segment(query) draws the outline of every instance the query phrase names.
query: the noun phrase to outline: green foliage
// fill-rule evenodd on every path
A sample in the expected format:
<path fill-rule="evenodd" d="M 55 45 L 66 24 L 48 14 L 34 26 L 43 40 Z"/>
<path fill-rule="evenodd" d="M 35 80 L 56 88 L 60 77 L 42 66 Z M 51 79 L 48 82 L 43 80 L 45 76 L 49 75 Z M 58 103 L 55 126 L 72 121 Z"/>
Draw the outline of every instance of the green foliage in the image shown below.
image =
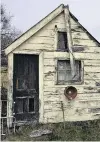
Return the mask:
<path fill-rule="evenodd" d="M 65 124 L 65 128 L 64 130 L 63 123 L 47 124 L 43 125 L 41 124 L 34 126 L 23 126 L 20 131 L 18 131 L 14 134 L 13 135 L 9 135 L 9 138 L 8 136 L 7 140 L 16 141 L 100 141 L 100 120 L 93 120 L 95 121 L 78 122 L 66 122 Z M 52 130 L 53 133 L 50 135 L 44 135 L 40 137 L 36 138 L 30 138 L 29 134 L 34 130 L 39 129 L 39 128 L 43 128 L 44 130 L 44 128 Z"/>

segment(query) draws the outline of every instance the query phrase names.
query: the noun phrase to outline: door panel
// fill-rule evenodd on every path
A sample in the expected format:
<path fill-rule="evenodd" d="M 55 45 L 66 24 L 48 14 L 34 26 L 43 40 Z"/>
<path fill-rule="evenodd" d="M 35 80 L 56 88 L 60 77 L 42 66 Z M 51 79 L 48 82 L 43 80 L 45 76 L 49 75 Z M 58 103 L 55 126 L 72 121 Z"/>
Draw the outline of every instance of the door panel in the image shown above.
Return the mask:
<path fill-rule="evenodd" d="M 15 116 L 17 121 L 31 121 L 38 120 L 39 110 L 39 77 L 39 59 L 38 55 L 14 55 L 14 87 L 13 85 L 14 92 L 13 96 L 14 100 L 14 110 Z"/>

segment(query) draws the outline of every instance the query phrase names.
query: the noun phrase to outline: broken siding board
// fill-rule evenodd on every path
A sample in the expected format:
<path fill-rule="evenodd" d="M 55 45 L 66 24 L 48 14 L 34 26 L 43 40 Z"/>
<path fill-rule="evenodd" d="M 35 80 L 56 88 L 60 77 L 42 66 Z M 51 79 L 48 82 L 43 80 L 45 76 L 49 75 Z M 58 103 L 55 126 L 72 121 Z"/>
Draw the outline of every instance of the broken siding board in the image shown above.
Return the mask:
<path fill-rule="evenodd" d="M 49 36 L 43 36 L 41 31 L 41 34 L 38 36 L 34 36 L 26 41 L 26 43 L 35 43 L 33 42 L 38 43 L 38 41 L 42 41 L 43 42 L 44 40 L 44 44 L 46 39 L 49 43 L 49 41 L 54 41 L 54 35 L 53 37 Z"/>
<path fill-rule="evenodd" d="M 51 66 L 55 65 L 55 63 L 54 59 L 48 60 L 50 59 L 44 59 L 44 66 L 48 65 L 46 66 L 51 65 Z"/>
<path fill-rule="evenodd" d="M 66 24 L 62 23 L 55 22 L 49 26 L 45 27 L 46 30 L 54 30 L 55 26 L 56 24 L 59 30 L 59 28 L 65 29 L 65 25 Z"/>
<path fill-rule="evenodd" d="M 83 31 L 81 27 L 77 25 L 71 25 L 71 32 L 83 32 Z"/>
<path fill-rule="evenodd" d="M 93 109 L 100 108 L 100 100 L 98 104 L 93 103 L 95 102 L 89 101 L 91 102 L 81 103 L 83 102 L 79 103 L 75 103 L 74 106 L 74 107 L 76 110 L 76 111 L 80 110 L 79 111 L 82 109 L 91 109 L 95 108 Z M 66 107 L 67 109 L 67 106 Z"/>
<path fill-rule="evenodd" d="M 97 93 L 92 93 L 92 94 L 88 92 L 86 93 L 81 93 L 83 94 L 79 93 L 77 97 L 78 97 L 79 100 L 81 98 L 85 100 L 87 98 L 99 98 L 100 100 L 100 93 L 99 92 Z M 92 100 L 87 100 L 90 101 Z"/>
<path fill-rule="evenodd" d="M 99 73 L 95 72 L 97 73 L 93 72 L 88 72 L 90 73 L 84 73 L 84 79 L 91 79 L 91 78 L 96 80 L 99 79 L 100 79 L 100 71 Z"/>
<path fill-rule="evenodd" d="M 100 60 L 100 57 L 98 53 L 74 53 L 75 58 L 78 59 L 89 60 L 87 59 L 95 60 L 93 59 L 97 60 Z"/>
<path fill-rule="evenodd" d="M 64 95 L 65 86 L 66 87 L 69 85 L 64 85 L 62 88 L 61 85 L 56 85 L 55 87 L 55 85 L 52 87 L 49 86 L 47 87 L 44 86 L 44 91 L 46 95 L 47 92 L 47 94 L 51 93 L 51 95 L 55 93 L 55 94 L 59 94 L 59 95 L 63 94 Z M 74 86 L 76 85 L 72 85 L 77 88 L 78 93 L 84 93 L 84 86 L 82 85 L 83 86 L 78 85 Z"/>
<path fill-rule="evenodd" d="M 100 80 L 97 80 L 97 81 L 91 78 L 92 79 L 87 80 L 86 78 L 84 81 L 84 85 L 90 85 L 91 83 L 91 86 L 96 86 L 96 82 L 100 83 Z"/>
<path fill-rule="evenodd" d="M 100 73 L 100 66 L 84 66 L 84 68 L 85 72 L 90 73 L 91 72 L 96 73 Z"/>
<path fill-rule="evenodd" d="M 28 40 L 27 43 L 30 44 L 36 44 L 34 43 L 38 44 L 37 43 L 41 44 L 45 44 L 54 45 L 54 39 L 53 38 L 49 38 L 48 36 L 48 38 L 44 37 L 39 37 L 39 39 L 37 38 L 32 40 Z"/>
<path fill-rule="evenodd" d="M 55 78 L 53 74 L 52 76 L 52 72 L 51 75 L 45 74 L 44 77 L 44 81 L 54 80 L 55 82 Z"/>
<path fill-rule="evenodd" d="M 54 85 L 54 81 L 51 80 L 47 81 L 45 79 L 44 84 L 44 88 L 47 87 L 53 87 Z"/>
<path fill-rule="evenodd" d="M 93 45 L 91 46 L 96 45 L 98 46 L 96 42 L 94 41 L 93 40 L 88 33 L 84 30 L 82 26 L 72 18 L 70 18 L 71 22 L 71 29 L 73 40 L 73 44 L 75 44 L 80 45 L 80 42 L 82 46 L 83 45 L 85 45 L 90 46 L 91 44 Z M 84 41 L 86 40 L 84 39 L 89 40 L 91 40 L 87 42 L 87 41 L 84 43 L 81 42 Z M 93 43 L 90 42 L 93 41 Z M 77 42 L 74 41 L 76 40 Z M 77 39 L 75 39 L 76 37 Z M 89 42 L 91 43 L 88 43 Z"/>
<path fill-rule="evenodd" d="M 31 37 L 33 40 L 34 36 L 37 37 L 42 37 L 40 36 L 47 37 L 54 37 L 55 33 L 54 30 L 49 29 L 45 29 L 45 27 L 43 28 L 39 31 L 33 36 Z"/>
<path fill-rule="evenodd" d="M 44 69 L 44 73 L 50 73 L 55 72 L 55 66 L 45 66 Z"/>
<path fill-rule="evenodd" d="M 70 19 L 71 25 L 75 25 L 77 23 L 78 24 L 70 15 Z"/>
<path fill-rule="evenodd" d="M 24 46 L 24 45 L 18 49 L 21 50 L 30 50 L 30 51 L 34 50 L 34 51 L 39 50 L 42 51 L 40 50 L 44 51 L 42 50 L 46 51 L 45 50 L 49 51 L 53 51 L 54 47 L 53 45 L 43 44 L 27 44 Z M 14 50 L 17 51 L 19 50 Z"/>
<path fill-rule="evenodd" d="M 72 36 L 75 41 L 76 37 L 78 39 L 80 43 L 84 44 L 85 42 L 86 46 L 78 44 L 77 45 L 79 48 L 84 47 L 84 50 L 79 52 L 80 53 L 73 53 L 76 59 L 82 60 L 88 73 L 92 78 L 87 75 L 86 76 L 86 72 L 84 72 L 84 81 L 81 85 L 69 84 L 62 85 L 58 85 L 55 83 L 56 65 L 58 59 L 66 60 L 68 59 L 69 61 L 69 53 L 63 52 L 58 52 L 54 51 L 55 45 L 55 25 L 57 25 L 58 29 L 65 31 L 64 15 L 62 12 L 62 14 L 58 16 L 44 27 L 28 40 L 18 47 L 13 53 L 26 54 L 41 54 L 41 51 L 45 52 L 44 53 L 44 57 L 42 57 L 39 61 L 44 63 L 40 65 L 40 71 L 39 78 L 42 82 L 38 83 L 40 84 L 40 89 L 42 92 L 42 94 L 40 94 L 40 122 L 56 122 L 63 121 L 63 117 L 61 109 L 61 102 L 62 100 L 64 104 L 65 114 L 65 120 L 68 121 L 75 121 L 91 119 L 93 115 L 88 112 L 87 109 L 88 107 L 92 108 L 96 108 L 96 103 L 93 103 L 98 101 L 97 106 L 99 108 L 100 98 L 99 86 L 96 86 L 94 79 L 100 81 L 100 73 L 94 70 L 96 66 L 98 70 L 99 69 L 100 57 L 99 53 L 100 49 L 93 43 L 95 43 L 88 35 L 83 29 L 81 29 L 80 25 L 77 25 L 75 20 L 70 22 L 73 23 L 71 27 L 72 29 Z M 78 94 L 76 98 L 72 101 L 70 103 L 71 107 L 69 110 L 69 106 L 68 99 L 65 97 L 64 92 L 65 87 L 66 87 L 70 85 L 71 85 L 77 88 Z M 76 112 L 79 107 L 81 113 L 83 108 L 85 108 L 80 117 L 80 113 Z M 83 105 L 85 101 L 88 101 L 88 104 Z M 91 66 L 93 67 L 93 71 L 91 73 Z M 85 41 L 89 41 L 88 45 Z M 41 73 L 42 71 L 42 75 L 41 77 Z M 73 116 L 74 113 L 74 118 Z"/>
<path fill-rule="evenodd" d="M 84 93 L 100 93 L 100 87 L 94 87 L 90 86 L 92 87 L 84 87 Z"/>
<path fill-rule="evenodd" d="M 44 97 L 44 101 L 48 101 L 57 102 L 61 101 L 61 97 L 59 95 L 58 98 L 56 94 L 55 97 L 50 96 L 48 97 Z"/>
<path fill-rule="evenodd" d="M 90 101 L 88 100 L 86 101 L 81 101 L 83 102 L 79 101 L 79 103 L 77 105 L 84 107 L 97 107 L 95 106 L 99 107 L 100 105 L 100 100 L 95 101 L 95 100 Z"/>
<path fill-rule="evenodd" d="M 72 48 L 73 52 L 84 53 L 100 53 L 100 48 L 98 47 L 93 47 L 81 46 L 83 45 L 79 46 L 80 45 L 76 46 L 74 45 Z"/>
<path fill-rule="evenodd" d="M 81 39 L 85 39 L 90 40 L 90 37 L 84 32 L 72 32 L 72 36 L 73 40 L 75 38 Z"/>
<path fill-rule="evenodd" d="M 77 49 L 76 52 L 84 52 L 84 53 L 100 53 L 100 48 L 99 47 L 86 47 L 84 46 L 83 47 L 81 46 L 81 47 L 77 47 Z M 81 49 L 82 48 L 82 50 Z M 79 48 L 79 49 L 78 49 Z M 79 50 L 79 51 L 78 51 Z"/>
<path fill-rule="evenodd" d="M 65 23 L 64 18 L 64 12 L 60 13 L 62 14 L 58 14 L 60 15 L 58 16 L 53 20 L 52 19 L 52 23 L 55 22 L 61 23 Z"/>
<path fill-rule="evenodd" d="M 97 53 L 75 53 L 77 52 L 73 53 L 73 54 L 76 59 L 77 61 L 77 59 L 84 60 L 89 60 L 87 59 L 96 60 L 100 60 L 100 55 Z M 69 59 L 69 54 L 65 52 L 44 52 L 44 60 L 45 58 L 48 59 L 52 58 L 57 59 L 67 59 L 65 60 Z"/>
<path fill-rule="evenodd" d="M 46 25 L 56 17 L 63 11 L 63 5 L 61 5 L 51 13 L 45 18 L 42 20 L 40 21 L 42 22 L 40 22 L 34 26 L 29 30 L 22 36 L 12 44 L 9 46 L 9 50 L 8 47 L 5 51 L 7 55 L 8 54 L 13 50 L 24 42 L 28 39 L 34 34 L 44 27 Z"/>
<path fill-rule="evenodd" d="M 88 94 L 87 93 L 84 97 L 84 93 L 82 96 L 82 93 L 80 97 L 79 95 L 78 98 L 79 102 L 81 100 L 85 100 L 83 101 L 87 100 L 91 101 L 96 100 L 94 101 L 99 100 L 100 100 L 100 93 L 95 93 L 91 94 L 92 93 Z"/>
<path fill-rule="evenodd" d="M 88 66 L 100 66 L 100 60 L 84 60 L 84 65 L 86 66 L 90 65 Z"/>
<path fill-rule="evenodd" d="M 74 39 L 73 37 L 73 45 L 79 45 L 84 46 L 88 46 L 93 47 L 91 46 L 96 46 L 96 43 L 94 41 L 85 39 L 76 39 L 78 38 Z"/>

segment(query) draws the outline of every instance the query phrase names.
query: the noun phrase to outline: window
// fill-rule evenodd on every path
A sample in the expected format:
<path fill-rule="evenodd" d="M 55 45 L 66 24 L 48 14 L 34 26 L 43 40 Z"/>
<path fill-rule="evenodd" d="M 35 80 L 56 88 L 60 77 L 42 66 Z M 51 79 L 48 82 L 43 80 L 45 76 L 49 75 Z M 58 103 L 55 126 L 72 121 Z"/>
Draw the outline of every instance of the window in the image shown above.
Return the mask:
<path fill-rule="evenodd" d="M 29 98 L 29 112 L 33 112 L 34 110 L 34 98 Z"/>
<path fill-rule="evenodd" d="M 31 98 L 27 97 L 25 98 L 17 98 L 16 101 L 16 112 L 17 114 L 24 113 L 34 112 L 35 110 L 34 102 L 34 98 Z"/>
<path fill-rule="evenodd" d="M 66 32 L 62 32 L 58 31 L 58 40 L 57 49 L 60 50 L 64 50 L 68 51 L 67 40 L 67 33 Z"/>
<path fill-rule="evenodd" d="M 57 67 L 58 65 L 57 70 L 57 78 L 58 84 L 64 84 L 68 82 L 80 82 L 81 80 L 81 61 L 76 60 L 75 63 L 75 70 L 76 74 L 74 78 L 72 78 L 71 71 L 70 61 L 68 60 L 58 60 L 58 64 Z"/>

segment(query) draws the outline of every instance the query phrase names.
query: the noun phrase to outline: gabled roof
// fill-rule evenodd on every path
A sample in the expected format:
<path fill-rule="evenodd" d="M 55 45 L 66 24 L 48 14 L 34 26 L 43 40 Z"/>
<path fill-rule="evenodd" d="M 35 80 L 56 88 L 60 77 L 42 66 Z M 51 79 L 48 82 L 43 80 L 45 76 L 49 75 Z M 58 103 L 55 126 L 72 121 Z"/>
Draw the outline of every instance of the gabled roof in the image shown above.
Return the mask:
<path fill-rule="evenodd" d="M 5 49 L 5 53 L 8 54 L 14 50 L 20 45 L 30 38 L 32 36 L 41 29 L 47 24 L 60 14 L 62 11 L 63 13 L 63 11 L 66 6 L 63 5 L 65 4 L 62 4 L 59 6 L 44 18 L 32 27 L 19 37 L 17 39 L 12 42 L 14 43 L 12 43 Z M 85 31 L 90 35 L 93 40 L 95 40 L 96 43 L 97 41 L 97 43 L 100 47 L 100 43 L 86 30 L 78 21 L 78 20 L 70 11 L 70 15 L 74 18 L 74 20 L 80 24 Z"/>

